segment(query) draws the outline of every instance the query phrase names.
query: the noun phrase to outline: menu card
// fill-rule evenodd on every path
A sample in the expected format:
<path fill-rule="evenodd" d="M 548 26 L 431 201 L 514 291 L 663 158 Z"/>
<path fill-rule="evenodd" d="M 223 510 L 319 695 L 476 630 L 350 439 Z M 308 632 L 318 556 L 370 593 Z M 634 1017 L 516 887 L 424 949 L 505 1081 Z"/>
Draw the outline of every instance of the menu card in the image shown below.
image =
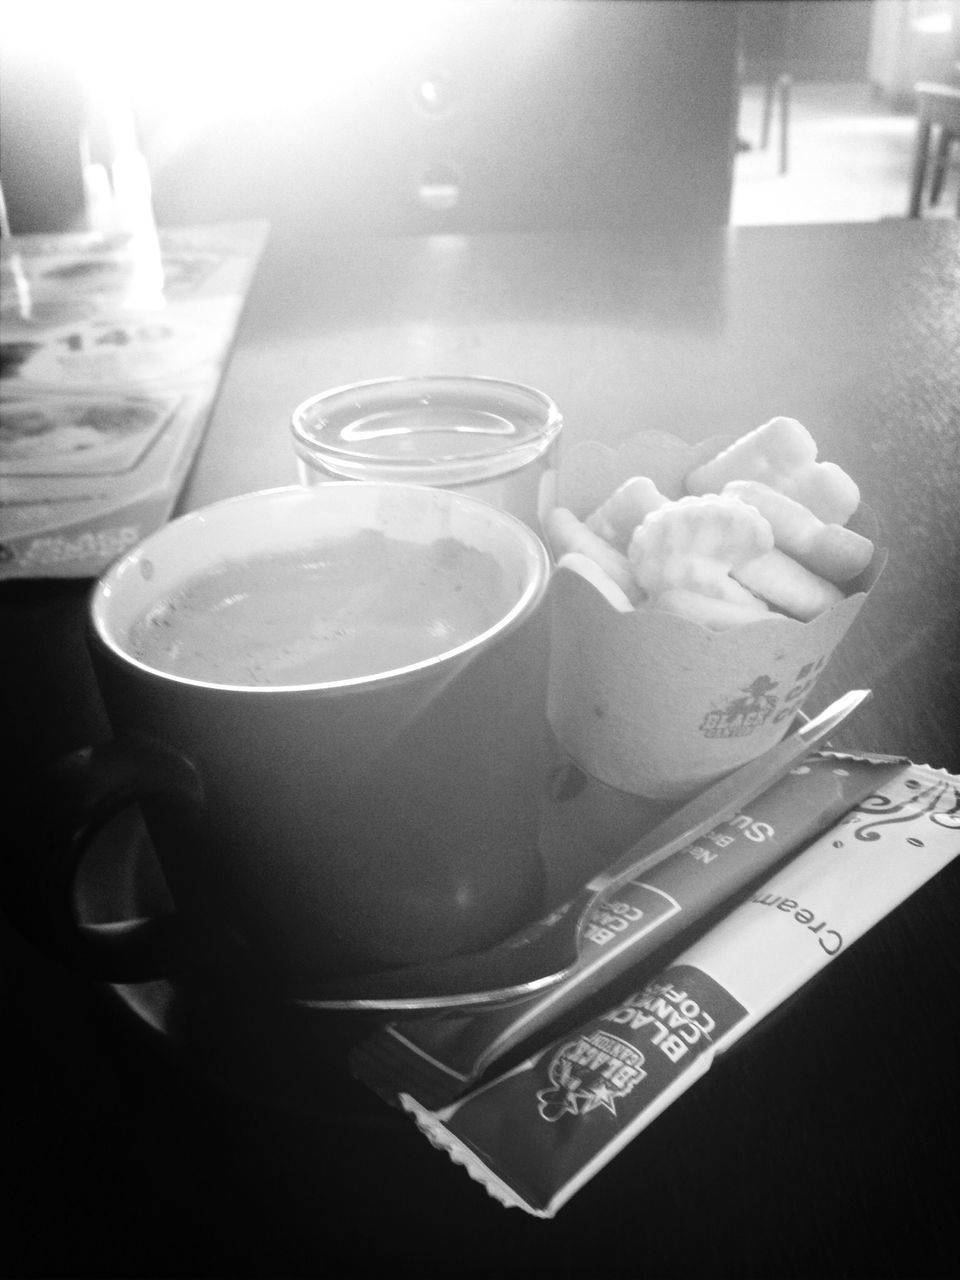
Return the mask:
<path fill-rule="evenodd" d="M 204 432 L 268 228 L 262 221 L 105 236 L 97 233 L 10 237 L 0 247 L 0 578 L 93 577 L 168 518 Z"/>

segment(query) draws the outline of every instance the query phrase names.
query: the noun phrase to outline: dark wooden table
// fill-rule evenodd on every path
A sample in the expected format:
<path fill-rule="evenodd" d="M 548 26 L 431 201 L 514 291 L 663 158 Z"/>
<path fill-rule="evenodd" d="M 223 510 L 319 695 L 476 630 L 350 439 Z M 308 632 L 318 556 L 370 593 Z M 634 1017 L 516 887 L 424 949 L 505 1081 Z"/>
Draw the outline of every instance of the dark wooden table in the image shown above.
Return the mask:
<path fill-rule="evenodd" d="M 260 1024 L 237 1025 L 202 1062 L 159 1011 L 160 1035 L 114 996 L 65 972 L 4 926 L 4 1163 L 8 1176 L 0 1269 L 11 1276 L 364 1276 L 391 1266 L 423 1275 L 810 1276 L 940 1276 L 956 1271 L 960 1222 L 953 1180 L 958 1138 L 955 1040 L 960 984 L 960 865 L 954 864 L 903 905 L 730 1053 L 547 1224 L 500 1207 L 396 1114 L 348 1078 L 342 1064 L 357 1023 L 330 1017 L 303 1046 Z M 821 454 L 850 470 L 881 521 L 891 560 L 866 609 L 819 683 L 809 711 L 851 686 L 872 686 L 876 697 L 835 744 L 894 752 L 960 773 L 960 224 L 942 221 L 733 230 L 701 245 L 637 243 L 622 235 L 419 238 L 272 246 L 257 279 L 213 420 L 182 499 L 182 508 L 296 479 L 287 426 L 291 407 L 313 391 L 352 380 L 404 372 L 486 373 L 533 383 L 552 393 L 566 415 L 565 442 L 595 437 L 615 442 L 642 429 L 668 430 L 688 440 L 746 430 L 781 412 L 801 419 L 819 439 Z M 3 583 L 0 594 L 9 813 L 39 768 L 66 751 L 109 735 L 84 651 L 82 620 L 89 583 Z M 12 823 L 4 846 L 7 870 L 31 856 L 29 829 L 15 838 Z"/>

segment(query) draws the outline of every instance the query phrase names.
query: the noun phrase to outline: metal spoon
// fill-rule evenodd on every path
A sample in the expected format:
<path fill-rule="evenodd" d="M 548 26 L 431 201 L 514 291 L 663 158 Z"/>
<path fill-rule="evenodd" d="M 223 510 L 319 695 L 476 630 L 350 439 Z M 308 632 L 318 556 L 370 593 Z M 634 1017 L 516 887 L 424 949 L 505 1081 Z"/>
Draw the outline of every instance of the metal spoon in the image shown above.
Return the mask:
<path fill-rule="evenodd" d="M 728 819 L 786 774 L 872 695 L 870 690 L 852 690 L 759 757 L 733 771 L 645 834 L 606 870 L 594 876 L 567 904 L 485 951 L 449 957 L 371 974 L 338 978 L 296 997 L 296 1004 L 321 1009 L 421 1009 L 503 1002 L 527 996 L 562 979 L 578 961 L 582 928 L 596 906 L 623 886 Z"/>

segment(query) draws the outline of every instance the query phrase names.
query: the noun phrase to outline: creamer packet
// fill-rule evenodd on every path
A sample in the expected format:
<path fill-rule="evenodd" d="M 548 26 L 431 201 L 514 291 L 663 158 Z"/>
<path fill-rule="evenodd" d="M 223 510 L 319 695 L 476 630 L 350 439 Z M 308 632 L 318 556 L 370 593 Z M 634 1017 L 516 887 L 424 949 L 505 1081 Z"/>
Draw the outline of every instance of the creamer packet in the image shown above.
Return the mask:
<path fill-rule="evenodd" d="M 407 1094 L 401 1100 L 425 1133 L 502 1202 L 547 1219 L 709 1069 L 716 1058 L 960 853 L 960 778 L 926 766 L 909 765 L 779 871 L 651 981 L 598 1016 L 590 1018 L 517 1067 L 443 1110 L 431 1111 Z"/>

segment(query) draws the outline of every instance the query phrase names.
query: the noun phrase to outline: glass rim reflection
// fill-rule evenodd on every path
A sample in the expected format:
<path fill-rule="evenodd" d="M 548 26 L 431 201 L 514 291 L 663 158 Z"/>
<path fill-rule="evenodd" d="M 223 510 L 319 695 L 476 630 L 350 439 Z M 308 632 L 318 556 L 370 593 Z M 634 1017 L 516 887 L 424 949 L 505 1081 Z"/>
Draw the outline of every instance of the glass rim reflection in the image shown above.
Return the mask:
<path fill-rule="evenodd" d="M 381 378 L 333 387 L 306 399 L 294 409 L 291 422 L 296 452 L 304 462 L 348 478 L 410 479 L 448 485 L 463 484 L 516 470 L 548 451 L 564 423 L 557 405 L 546 393 L 524 383 L 479 375 L 431 375 Z M 376 440 L 404 438 L 413 441 L 418 435 L 415 423 L 401 421 L 415 418 L 418 409 L 430 410 L 434 420 L 425 424 L 419 434 L 433 446 L 418 453 L 377 447 Z M 444 400 L 451 401 L 451 419 L 459 412 L 466 414 L 466 422 L 456 426 L 442 422 Z M 444 437 L 459 437 L 455 448 L 442 443 Z M 400 425 L 390 428 L 389 419 L 395 415 Z M 462 447 L 462 437 L 469 437 L 469 448 Z M 515 419 L 522 417 L 529 421 L 518 425 Z"/>

